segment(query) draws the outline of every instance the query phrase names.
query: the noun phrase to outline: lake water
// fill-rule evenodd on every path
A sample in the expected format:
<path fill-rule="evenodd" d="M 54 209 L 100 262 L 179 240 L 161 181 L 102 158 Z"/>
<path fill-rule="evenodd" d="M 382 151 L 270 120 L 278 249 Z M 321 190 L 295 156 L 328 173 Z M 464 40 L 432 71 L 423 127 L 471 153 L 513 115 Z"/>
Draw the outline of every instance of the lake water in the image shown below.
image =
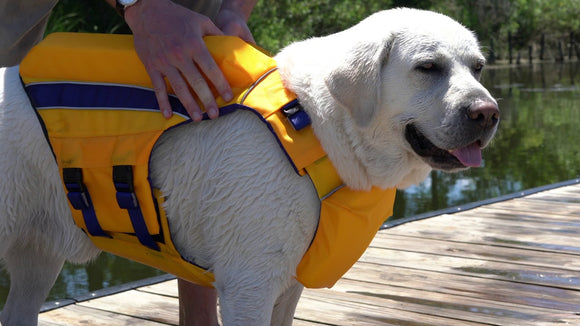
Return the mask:
<path fill-rule="evenodd" d="M 538 64 L 532 66 L 524 65 L 518 67 L 486 69 L 483 76 L 483 83 L 499 101 L 501 112 L 500 128 L 491 146 L 484 150 L 484 167 L 453 174 L 433 172 L 423 184 L 401 191 L 397 195 L 393 218 L 405 218 L 423 213 L 508 194 L 535 187 L 572 179 L 580 176 L 580 89 L 578 84 L 580 77 L 580 63 Z M 94 262 L 85 266 L 65 265 L 47 301 L 70 298 L 103 288 L 162 274 L 160 271 L 104 253 Z M 0 273 L 0 306 L 4 302 L 9 286 L 8 275 Z"/>

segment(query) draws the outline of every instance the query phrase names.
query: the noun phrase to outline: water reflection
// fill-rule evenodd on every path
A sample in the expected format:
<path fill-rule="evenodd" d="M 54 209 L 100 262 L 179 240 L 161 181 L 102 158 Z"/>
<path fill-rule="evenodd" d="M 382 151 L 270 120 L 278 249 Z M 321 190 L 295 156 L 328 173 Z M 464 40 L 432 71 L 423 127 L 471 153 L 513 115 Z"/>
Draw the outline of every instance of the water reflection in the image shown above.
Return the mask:
<path fill-rule="evenodd" d="M 395 207 L 394 218 L 400 218 L 508 194 L 522 190 L 575 178 L 580 175 L 580 147 L 576 142 L 580 137 L 580 87 L 577 83 L 580 73 L 580 62 L 561 64 L 540 64 L 499 69 L 489 69 L 485 71 L 482 82 L 499 101 L 501 112 L 501 120 L 499 129 L 493 143 L 483 152 L 484 160 L 484 168 L 477 168 L 455 174 L 432 172 L 429 178 L 420 185 L 398 192 Z"/>
<path fill-rule="evenodd" d="M 455 174 L 433 172 L 423 184 L 399 192 L 395 205 L 394 218 L 408 217 L 418 214 L 512 193 L 526 189 L 571 179 L 580 176 L 580 148 L 576 142 L 580 137 L 580 89 L 577 83 L 580 67 L 579 63 L 543 64 L 486 70 L 482 81 L 499 100 L 501 111 L 500 127 L 494 141 L 484 152 L 484 168 L 478 168 Z M 94 262 L 85 266 L 65 265 L 48 300 L 68 298 L 87 293 L 105 287 L 117 285 L 163 273 L 156 270 L 115 256 L 103 254 Z M 0 273 L 0 306 L 8 292 L 8 276 Z"/>
<path fill-rule="evenodd" d="M 140 279 L 163 274 L 164 273 L 155 269 L 112 255 L 106 254 L 102 254 L 94 261 L 86 265 L 78 265 L 66 264 L 60 274 L 51 292 L 50 300 L 62 299 L 64 293 L 69 298 L 104 288 L 127 283 L 133 281 Z"/>
<path fill-rule="evenodd" d="M 67 298 L 72 298 L 86 294 L 104 288 L 127 283 L 133 281 L 163 274 L 165 273 L 147 266 L 112 255 L 104 253 L 92 262 L 85 265 L 81 265 L 65 264 L 46 301 L 61 300 Z M 4 271 L 0 271 L 0 307 L 4 304 L 9 288 L 9 277 Z"/>

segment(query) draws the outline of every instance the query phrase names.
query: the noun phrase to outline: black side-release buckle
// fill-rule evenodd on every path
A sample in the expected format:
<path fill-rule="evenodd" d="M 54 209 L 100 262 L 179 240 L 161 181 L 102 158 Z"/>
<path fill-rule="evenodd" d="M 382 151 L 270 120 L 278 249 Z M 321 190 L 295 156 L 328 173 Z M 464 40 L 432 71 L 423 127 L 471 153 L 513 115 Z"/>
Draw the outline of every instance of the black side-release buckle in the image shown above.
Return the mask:
<path fill-rule="evenodd" d="M 88 199 L 88 193 L 86 188 L 83 182 L 83 176 L 81 168 L 63 168 L 63 179 L 65 186 L 68 191 L 67 196 L 71 204 L 75 209 L 80 210 L 86 209 L 92 206 Z"/>
<path fill-rule="evenodd" d="M 119 165 L 117 166 L 113 166 L 113 180 L 116 190 L 116 197 L 119 207 L 127 210 L 134 230 L 137 237 L 141 244 L 159 252 L 160 249 L 149 232 L 136 195 L 134 187 L 134 182 L 133 167 L 129 165 Z"/>
<path fill-rule="evenodd" d="M 294 128 L 294 129 L 298 131 L 306 127 L 312 123 L 308 115 L 304 110 L 297 100 L 295 100 L 282 107 L 282 111 Z"/>
<path fill-rule="evenodd" d="M 118 166 L 113 166 L 113 179 L 115 187 L 117 191 L 116 196 L 119 207 L 125 209 L 133 209 L 138 208 L 138 203 L 137 198 L 134 192 L 133 175 L 132 166 L 128 165 L 122 165 Z"/>
<path fill-rule="evenodd" d="M 63 168 L 63 180 L 67 192 L 67 196 L 73 208 L 82 211 L 86 229 L 89 234 L 93 236 L 98 236 L 109 237 L 101 227 L 96 215 L 89 193 L 83 181 L 83 174 L 81 168 Z"/>

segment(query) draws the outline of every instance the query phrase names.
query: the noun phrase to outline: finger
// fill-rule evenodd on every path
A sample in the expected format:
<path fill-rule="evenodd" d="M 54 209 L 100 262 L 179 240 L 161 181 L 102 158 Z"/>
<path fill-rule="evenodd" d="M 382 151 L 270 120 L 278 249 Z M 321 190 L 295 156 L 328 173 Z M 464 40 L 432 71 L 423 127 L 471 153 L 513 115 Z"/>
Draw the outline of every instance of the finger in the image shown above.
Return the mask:
<path fill-rule="evenodd" d="M 243 33 L 241 33 L 240 37 L 245 41 L 252 44 L 256 44 L 256 42 L 253 36 L 249 30 L 247 32 Z"/>
<path fill-rule="evenodd" d="M 185 59 L 187 60 L 180 59 L 176 64 L 181 74 L 185 79 L 202 104 L 209 117 L 212 119 L 217 118 L 219 114 L 218 107 L 214 96 L 207 82 L 191 59 Z"/>
<path fill-rule="evenodd" d="M 218 27 L 217 27 L 211 19 L 204 15 L 198 14 L 199 13 L 194 13 L 194 14 L 199 16 L 200 21 L 198 25 L 201 29 L 201 35 L 204 36 L 210 35 L 214 36 L 219 35 L 224 35 L 223 31 Z"/>
<path fill-rule="evenodd" d="M 161 112 L 166 119 L 169 119 L 173 113 L 168 97 L 166 84 L 162 76 L 158 71 L 154 70 L 148 70 L 148 73 L 151 79 L 157 101 Z"/>
<path fill-rule="evenodd" d="M 224 35 L 224 33 L 220 28 L 216 27 L 212 21 L 210 20 L 208 24 L 205 24 L 201 27 L 203 28 L 202 33 L 203 36 L 220 36 Z"/>
<path fill-rule="evenodd" d="M 192 58 L 194 58 L 195 63 L 201 72 L 206 76 L 209 81 L 216 89 L 223 100 L 228 101 L 232 100 L 233 96 L 231 88 L 228 82 L 220 68 L 218 66 L 205 45 L 199 46 L 194 49 L 198 52 L 192 54 Z"/>
<path fill-rule="evenodd" d="M 230 24 L 225 27 L 224 28 L 223 32 L 227 35 L 237 36 L 239 37 L 246 42 L 254 44 L 256 43 L 251 32 L 247 26 L 248 25 Z"/>
<path fill-rule="evenodd" d="M 192 95 L 188 86 L 188 84 L 179 71 L 175 68 L 169 68 L 166 73 L 166 76 L 175 94 L 179 99 L 192 119 L 195 121 L 201 121 L 203 117 L 202 111 Z M 209 93 L 212 100 L 215 104 L 215 101 L 207 85 L 201 76 L 197 77 L 194 85 L 191 85 L 196 95 Z M 202 95 L 206 98 L 207 98 L 207 95 Z"/>

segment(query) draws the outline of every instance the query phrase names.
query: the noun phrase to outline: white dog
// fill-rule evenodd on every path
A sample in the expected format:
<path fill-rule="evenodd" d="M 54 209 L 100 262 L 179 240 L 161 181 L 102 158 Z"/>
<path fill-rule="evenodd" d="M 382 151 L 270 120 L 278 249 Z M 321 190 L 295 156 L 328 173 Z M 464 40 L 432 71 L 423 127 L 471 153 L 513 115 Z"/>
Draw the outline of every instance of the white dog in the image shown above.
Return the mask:
<path fill-rule="evenodd" d="M 488 144 L 496 131 L 499 115 L 497 103 L 479 81 L 484 59 L 474 35 L 458 23 L 442 15 L 418 10 L 396 9 L 375 14 L 344 32 L 291 44 L 275 57 L 286 87 L 296 94 L 312 121 L 313 129 L 344 182 L 351 188 L 365 190 L 373 187 L 405 187 L 422 181 L 432 168 L 453 171 L 481 164 L 481 149 Z M 165 133 L 156 145 L 152 157 L 152 183 L 169 196 L 166 205 L 174 241 L 181 254 L 212 268 L 225 325 L 289 325 L 303 286 L 294 279 L 296 267 L 309 245 L 316 230 L 320 203 L 309 179 L 297 175 L 264 124 L 251 113 L 237 112 L 216 120 L 187 124 Z M 99 252 L 73 223 L 57 167 L 37 119 L 18 78 L 18 67 L 0 69 L 0 256 L 11 278 L 11 289 L 0 319 L 4 326 L 36 324 L 39 309 L 65 261 L 86 262 Z"/>

